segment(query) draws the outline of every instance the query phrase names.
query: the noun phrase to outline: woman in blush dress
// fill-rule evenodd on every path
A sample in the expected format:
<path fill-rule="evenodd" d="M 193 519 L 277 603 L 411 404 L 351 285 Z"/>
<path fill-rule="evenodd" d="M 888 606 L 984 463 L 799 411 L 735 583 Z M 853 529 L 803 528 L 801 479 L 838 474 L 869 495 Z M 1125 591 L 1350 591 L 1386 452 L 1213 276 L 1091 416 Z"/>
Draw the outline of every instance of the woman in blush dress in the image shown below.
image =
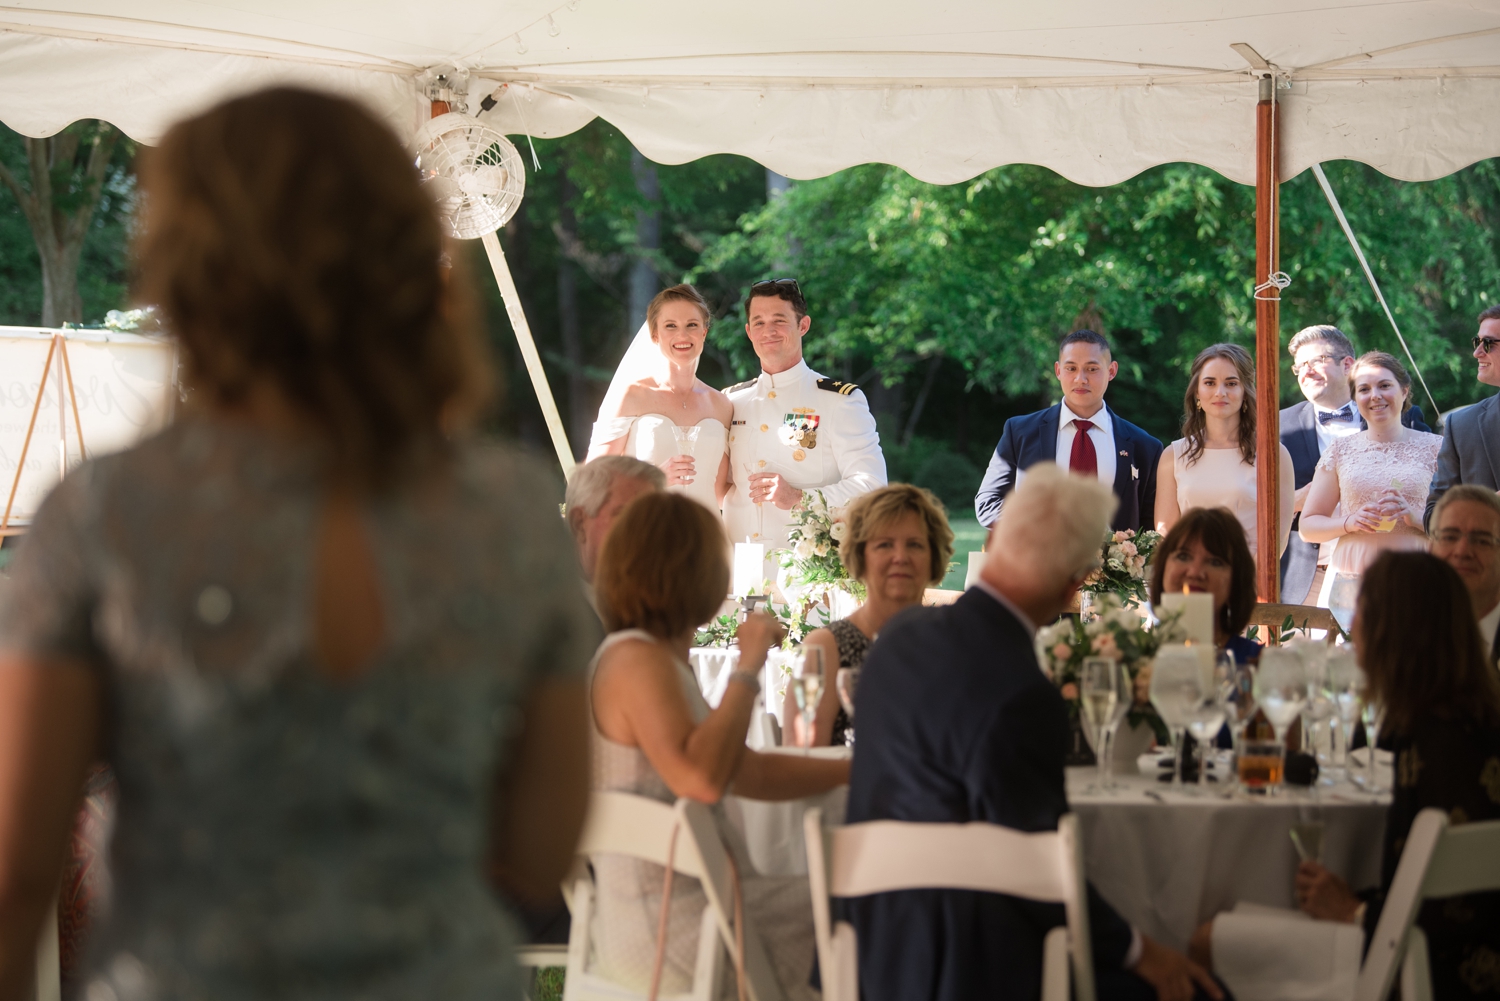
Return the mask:
<path fill-rule="evenodd" d="M 1158 531 L 1167 534 L 1187 509 L 1225 507 L 1240 520 L 1253 556 L 1257 547 L 1257 509 L 1255 364 L 1249 354 L 1238 345 L 1223 343 L 1205 348 L 1195 359 L 1185 397 L 1183 435 L 1164 451 L 1158 470 L 1155 518 Z M 1279 550 L 1285 549 L 1294 512 L 1294 472 L 1291 457 L 1284 446 L 1278 445 L 1281 452 Z"/>
<path fill-rule="evenodd" d="M 838 668 L 860 669 L 866 654 L 886 622 L 902 610 L 920 604 L 926 588 L 938 586 L 946 575 L 953 552 L 953 533 L 941 503 L 929 490 L 907 484 L 891 484 L 857 498 L 847 509 L 842 520 L 843 537 L 839 542 L 839 558 L 851 575 L 866 587 L 867 599 L 847 617 L 811 632 L 803 642 L 823 650 L 826 678 L 810 741 L 802 731 L 802 721 L 790 689 L 786 693 L 782 718 L 789 724 L 792 739 L 786 742 L 800 746 L 844 745 L 851 722 L 841 705 L 834 681 Z"/>
<path fill-rule="evenodd" d="M 1337 540 L 1317 603 L 1326 608 L 1338 574 L 1359 574 L 1384 550 L 1425 550 L 1428 545 L 1423 523 L 1426 500 L 1443 437 L 1405 427 L 1400 420 L 1411 400 L 1411 379 L 1397 359 L 1385 352 L 1369 352 L 1359 358 L 1350 371 L 1351 392 L 1368 430 L 1334 441 L 1319 461 L 1302 514 L 1299 532 L 1305 541 L 1316 544 Z"/>
<path fill-rule="evenodd" d="M 9 568 L 11 584 L 0 607 L 0 999 L 21 998 L 35 975 L 39 927 L 57 889 L 67 838 L 89 762 L 107 759 L 118 781 L 109 913 L 93 930 L 80 998 L 274 1001 L 517 999 L 523 995 L 512 948 L 521 932 L 503 900 L 547 904 L 572 860 L 588 799 L 584 674 L 598 631 L 578 585 L 553 474 L 512 448 L 479 444 L 466 432 L 483 404 L 491 369 L 466 306 L 462 274 L 445 271 L 442 225 L 399 139 L 353 100 L 278 88 L 234 99 L 176 125 L 142 159 L 143 210 L 136 245 L 142 300 L 158 304 L 181 353 L 189 395 L 172 426 L 135 447 L 83 463 L 49 494 Z"/>
<path fill-rule="evenodd" d="M 731 481 L 727 444 L 733 408 L 727 396 L 696 377 L 712 313 L 700 293 L 692 285 L 680 284 L 660 292 L 648 306 L 647 324 L 657 355 L 649 360 L 654 371 L 629 383 L 618 400 L 609 400 L 602 406 L 587 458 L 608 454 L 627 454 L 659 466 L 667 476 L 668 489 L 684 493 L 718 513 Z M 692 443 L 684 440 L 689 433 L 696 436 Z"/>

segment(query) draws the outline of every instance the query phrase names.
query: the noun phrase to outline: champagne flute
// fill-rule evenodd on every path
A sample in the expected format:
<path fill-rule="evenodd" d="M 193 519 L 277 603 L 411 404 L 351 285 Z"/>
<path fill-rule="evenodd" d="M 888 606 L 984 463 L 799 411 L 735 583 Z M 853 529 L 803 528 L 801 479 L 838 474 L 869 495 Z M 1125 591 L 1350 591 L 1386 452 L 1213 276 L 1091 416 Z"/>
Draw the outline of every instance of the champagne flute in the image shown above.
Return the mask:
<path fill-rule="evenodd" d="M 1325 824 L 1321 814 L 1321 808 L 1315 806 L 1299 805 L 1297 819 L 1290 828 L 1289 834 L 1301 861 L 1321 864 L 1323 839 Z"/>
<path fill-rule="evenodd" d="M 1089 792 L 1104 787 L 1109 775 L 1109 765 L 1105 745 L 1105 732 L 1114 721 L 1116 708 L 1125 695 L 1120 688 L 1120 672 L 1114 658 L 1091 657 L 1084 660 L 1081 666 L 1078 683 L 1082 716 L 1089 729 L 1088 736 L 1096 754 L 1098 770 L 1097 781 L 1088 787 Z"/>
<path fill-rule="evenodd" d="M 1354 725 L 1359 718 L 1364 688 L 1364 676 L 1357 663 L 1353 647 L 1341 644 L 1330 651 L 1327 663 L 1327 683 L 1332 695 L 1338 722 L 1337 735 L 1331 758 L 1330 776 L 1340 780 L 1347 779 L 1349 772 L 1349 754 Z"/>
<path fill-rule="evenodd" d="M 763 512 L 762 502 L 757 500 L 754 504 L 757 511 L 757 528 L 755 536 L 755 541 L 762 541 L 764 537 Z M 746 461 L 742 463 L 745 474 L 745 487 L 747 499 L 750 495 L 751 485 L 751 478 L 754 474 L 756 469 L 755 463 L 751 461 Z"/>
<path fill-rule="evenodd" d="M 1158 652 L 1153 664 L 1149 695 L 1152 703 L 1171 733 L 1174 747 L 1172 788 L 1176 791 L 1182 791 L 1182 755 L 1187 725 L 1192 711 L 1202 697 L 1203 689 L 1203 674 L 1196 651 L 1184 645 L 1164 645 Z"/>
<path fill-rule="evenodd" d="M 855 739 L 854 729 L 853 725 L 855 714 L 854 708 L 856 688 L 860 669 L 842 667 L 836 672 L 835 685 L 840 702 L 844 709 L 850 724 L 845 731 L 846 746 L 853 747 Z"/>
<path fill-rule="evenodd" d="M 1134 682 L 1125 664 L 1116 664 L 1118 698 L 1104 734 L 1101 771 L 1101 787 L 1106 790 L 1116 788 L 1118 784 L 1112 778 L 1113 744 L 1120 725 L 1131 711 L 1134 701 Z"/>
<path fill-rule="evenodd" d="M 1374 701 L 1366 701 L 1363 706 L 1362 713 L 1366 731 L 1367 745 L 1367 754 L 1366 777 L 1363 784 L 1365 792 L 1373 794 L 1385 792 L 1379 781 L 1377 767 L 1377 745 L 1383 722 L 1384 712 Z"/>
<path fill-rule="evenodd" d="M 815 719 L 824 688 L 825 677 L 823 659 L 823 650 L 819 647 L 810 645 L 799 648 L 794 654 L 792 666 L 792 683 L 795 701 L 803 724 L 805 748 L 813 747 Z"/>
<path fill-rule="evenodd" d="M 695 446 L 701 431 L 701 426 L 697 425 L 687 427 L 673 424 L 672 429 L 673 435 L 677 450 L 677 455 L 695 459 Z M 683 483 L 684 487 L 693 480 L 688 480 Z"/>
<path fill-rule="evenodd" d="M 1288 645 L 1302 658 L 1307 684 L 1307 699 L 1302 715 L 1306 751 L 1319 761 L 1321 775 L 1320 784 L 1333 784 L 1323 766 L 1325 759 L 1331 765 L 1331 751 L 1326 759 L 1320 753 L 1321 734 L 1328 728 L 1323 725 L 1335 715 L 1336 706 L 1332 689 L 1329 683 L 1327 668 L 1329 649 L 1325 642 L 1305 640 Z"/>
<path fill-rule="evenodd" d="M 1273 726 L 1277 743 L 1282 745 L 1284 761 L 1286 733 L 1290 725 L 1300 714 L 1307 700 L 1307 685 L 1305 665 L 1295 652 L 1285 648 L 1269 647 L 1262 652 L 1258 669 L 1255 676 L 1255 694 L 1261 710 Z"/>

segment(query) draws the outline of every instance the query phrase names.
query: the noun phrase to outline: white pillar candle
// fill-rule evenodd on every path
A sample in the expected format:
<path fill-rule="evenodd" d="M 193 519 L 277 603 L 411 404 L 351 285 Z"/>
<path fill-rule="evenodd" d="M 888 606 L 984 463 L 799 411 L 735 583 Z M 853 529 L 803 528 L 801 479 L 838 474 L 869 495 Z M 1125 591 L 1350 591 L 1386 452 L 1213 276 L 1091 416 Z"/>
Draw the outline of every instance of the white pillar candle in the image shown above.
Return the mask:
<path fill-rule="evenodd" d="M 759 594 L 764 580 L 765 546 L 760 543 L 741 542 L 735 544 L 732 581 L 733 593 L 737 597 L 752 594 Z"/>
<path fill-rule="evenodd" d="M 968 562 L 964 586 L 965 590 L 971 587 L 979 580 L 987 554 L 982 551 L 970 551 L 968 555 Z"/>
<path fill-rule="evenodd" d="M 1188 641 L 1196 645 L 1200 644 L 1210 651 L 1214 649 L 1213 597 L 1206 593 L 1163 593 L 1157 612 L 1158 617 L 1164 617 L 1179 610 L 1182 614 L 1178 623 Z"/>

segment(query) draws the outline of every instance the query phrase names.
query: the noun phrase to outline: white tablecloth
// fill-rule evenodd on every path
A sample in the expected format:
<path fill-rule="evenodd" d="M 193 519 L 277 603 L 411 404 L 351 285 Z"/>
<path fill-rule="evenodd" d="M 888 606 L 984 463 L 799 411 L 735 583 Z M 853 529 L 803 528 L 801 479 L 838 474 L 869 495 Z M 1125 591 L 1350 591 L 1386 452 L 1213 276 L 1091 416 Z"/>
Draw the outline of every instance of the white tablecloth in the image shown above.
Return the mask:
<path fill-rule="evenodd" d="M 1323 790 L 1316 801 L 1307 791 L 1291 790 L 1270 798 L 1222 798 L 1212 792 L 1198 799 L 1169 792 L 1168 785 L 1143 777 L 1120 777 L 1121 789 L 1108 792 L 1084 792 L 1097 775 L 1094 768 L 1070 768 L 1067 777 L 1069 802 L 1080 820 L 1084 843 L 1086 875 L 1102 895 L 1138 929 L 1174 948 L 1184 949 L 1196 926 L 1241 901 L 1283 908 L 1294 908 L 1293 879 L 1299 858 L 1288 834 L 1293 822 L 1320 819 L 1325 823 L 1322 856 L 1325 865 L 1358 889 L 1378 884 L 1382 835 L 1389 796 L 1371 796 L 1347 784 Z"/>
<path fill-rule="evenodd" d="M 805 812 L 812 807 L 822 807 L 825 825 L 834 826 L 843 823 L 849 787 L 841 786 L 818 796 L 783 802 L 762 802 L 730 796 L 726 798 L 726 810 L 744 834 L 752 861 L 760 874 L 771 876 L 807 875 L 803 827 Z M 819 757 L 848 758 L 851 750 L 843 747 L 815 748 L 812 753 Z M 767 749 L 769 753 L 805 754 L 801 748 Z"/>

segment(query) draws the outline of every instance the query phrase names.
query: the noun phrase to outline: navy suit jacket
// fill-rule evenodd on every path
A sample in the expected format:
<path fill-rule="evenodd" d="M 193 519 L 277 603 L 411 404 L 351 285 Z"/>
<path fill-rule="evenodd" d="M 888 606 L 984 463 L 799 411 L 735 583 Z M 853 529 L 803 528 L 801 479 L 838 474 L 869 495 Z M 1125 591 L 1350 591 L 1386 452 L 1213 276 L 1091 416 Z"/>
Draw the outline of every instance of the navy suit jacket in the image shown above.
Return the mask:
<path fill-rule="evenodd" d="M 975 499 L 975 511 L 981 524 L 988 527 L 998 518 L 1006 497 L 1015 484 L 1015 473 L 1039 462 L 1057 461 L 1057 442 L 1061 405 L 1057 404 L 1047 409 L 1007 420 L 1000 439 Z M 1120 502 L 1114 517 L 1113 530 L 1153 528 L 1158 463 L 1163 450 L 1162 443 L 1141 429 L 1122 419 L 1110 409 L 1115 446 L 1116 472 L 1113 489 Z"/>
<path fill-rule="evenodd" d="M 1279 412 L 1280 441 L 1287 449 L 1293 461 L 1296 490 L 1312 482 L 1321 453 L 1316 430 L 1316 413 L 1313 403 L 1305 400 Z M 1292 534 L 1281 561 L 1282 601 L 1294 604 L 1305 603 L 1310 596 L 1310 586 L 1316 570 L 1319 546 L 1303 541 L 1297 531 L 1300 521 L 1300 511 L 1292 523 Z M 1413 406 L 1402 416 L 1404 426 L 1429 433 L 1420 407 Z M 1366 422 L 1361 418 L 1361 430 L 1368 428 Z"/>
<path fill-rule="evenodd" d="M 886 626 L 864 661 L 858 693 L 859 746 L 853 762 L 846 821 L 852 823 L 882 819 L 953 823 L 984 821 L 1028 832 L 1053 830 L 1068 808 L 1063 780 L 1069 728 L 1064 700 L 1039 669 L 1029 634 L 1014 614 L 981 589 L 972 588 L 950 606 L 908 609 Z M 975 998 L 1033 1000 L 1040 995 L 1042 942 L 1048 930 L 1065 922 L 1063 906 L 973 891 L 926 890 L 883 893 L 842 902 L 857 932 L 862 1001 L 970 1001 Z M 1119 971 L 1131 945 L 1131 927 L 1090 887 L 1090 918 L 1095 965 L 1102 971 Z"/>

